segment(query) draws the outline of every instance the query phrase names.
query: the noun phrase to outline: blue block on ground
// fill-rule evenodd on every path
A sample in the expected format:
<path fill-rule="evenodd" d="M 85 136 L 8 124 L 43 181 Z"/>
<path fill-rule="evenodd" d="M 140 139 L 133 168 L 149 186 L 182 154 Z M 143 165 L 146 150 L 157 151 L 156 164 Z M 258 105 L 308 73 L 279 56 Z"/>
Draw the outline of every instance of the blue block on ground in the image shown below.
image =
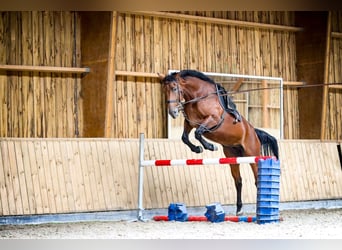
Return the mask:
<path fill-rule="evenodd" d="M 181 222 L 187 221 L 188 217 L 187 211 L 186 207 L 184 203 L 171 203 L 168 208 L 168 220 L 171 221 L 183 221 Z"/>
<path fill-rule="evenodd" d="M 215 223 L 219 222 L 223 222 L 225 219 L 225 213 L 223 208 L 220 203 L 213 203 L 206 206 L 207 210 L 205 214 L 205 215 L 209 222 L 210 221 Z"/>

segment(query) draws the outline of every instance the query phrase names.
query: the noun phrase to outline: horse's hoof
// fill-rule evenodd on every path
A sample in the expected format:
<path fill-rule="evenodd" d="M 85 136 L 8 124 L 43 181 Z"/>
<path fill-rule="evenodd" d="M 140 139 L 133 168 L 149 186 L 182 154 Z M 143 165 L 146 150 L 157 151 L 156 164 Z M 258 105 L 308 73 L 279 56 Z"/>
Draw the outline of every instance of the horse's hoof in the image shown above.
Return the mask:
<path fill-rule="evenodd" d="M 203 148 L 201 146 L 197 146 L 195 150 L 196 153 L 202 153 L 203 152 Z"/>
<path fill-rule="evenodd" d="M 240 210 L 236 212 L 236 216 L 242 216 L 244 212 L 243 211 L 241 208 Z"/>

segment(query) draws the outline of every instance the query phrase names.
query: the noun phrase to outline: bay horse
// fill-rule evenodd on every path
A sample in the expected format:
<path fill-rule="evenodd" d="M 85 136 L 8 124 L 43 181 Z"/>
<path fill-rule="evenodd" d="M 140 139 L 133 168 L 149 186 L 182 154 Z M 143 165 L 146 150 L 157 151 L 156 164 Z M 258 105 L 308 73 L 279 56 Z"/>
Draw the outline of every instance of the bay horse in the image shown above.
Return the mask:
<path fill-rule="evenodd" d="M 268 155 L 273 154 L 278 160 L 278 146 L 276 138 L 265 132 L 255 128 L 241 115 L 237 121 L 236 110 L 234 114 L 235 105 L 229 97 L 223 87 L 201 72 L 193 70 L 181 70 L 183 71 L 173 73 L 166 76 L 158 73 L 167 100 L 168 112 L 175 120 L 181 111 L 184 116 L 184 126 L 182 136 L 182 140 L 193 152 L 200 153 L 205 149 L 213 151 L 218 149 L 215 145 L 205 140 L 203 137 L 222 145 L 225 157 L 259 156 L 263 154 Z M 234 180 L 237 194 L 236 208 L 236 215 L 243 215 L 241 194 L 242 186 L 242 181 L 239 164 L 231 164 L 231 173 Z M 196 139 L 200 142 L 202 146 L 195 146 L 189 139 L 189 134 L 193 128 L 196 128 L 194 135 Z M 257 185 L 257 173 L 258 165 L 255 163 L 250 164 L 255 180 L 255 185 Z M 233 106 L 233 109 L 227 106 Z"/>

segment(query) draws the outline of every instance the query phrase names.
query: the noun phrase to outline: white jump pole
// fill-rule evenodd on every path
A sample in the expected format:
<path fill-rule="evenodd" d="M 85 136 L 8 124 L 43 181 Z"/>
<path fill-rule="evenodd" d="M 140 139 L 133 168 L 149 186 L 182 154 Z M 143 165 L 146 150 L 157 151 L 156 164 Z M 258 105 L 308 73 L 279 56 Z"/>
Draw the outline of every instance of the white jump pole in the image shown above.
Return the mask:
<path fill-rule="evenodd" d="M 143 163 L 144 159 L 144 134 L 142 133 L 140 133 L 139 144 L 139 172 L 138 191 L 138 213 L 137 218 L 139 221 L 143 221 L 143 216 L 142 214 L 144 209 L 143 206 L 143 187 L 144 171 L 144 167 L 142 163 Z"/>

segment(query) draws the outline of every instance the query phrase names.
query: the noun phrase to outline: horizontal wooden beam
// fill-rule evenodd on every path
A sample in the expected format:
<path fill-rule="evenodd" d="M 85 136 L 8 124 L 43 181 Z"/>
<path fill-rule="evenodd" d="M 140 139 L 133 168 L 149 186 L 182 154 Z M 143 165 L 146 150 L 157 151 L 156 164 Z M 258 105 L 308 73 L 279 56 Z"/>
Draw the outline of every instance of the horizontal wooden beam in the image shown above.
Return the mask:
<path fill-rule="evenodd" d="M 39 72 L 58 73 L 73 73 L 77 74 L 88 73 L 90 72 L 90 68 L 86 67 L 82 68 L 74 67 L 67 67 L 47 66 L 39 66 L 19 65 L 0 65 L 0 71 L 12 71 Z"/>
<path fill-rule="evenodd" d="M 140 72 L 127 71 L 123 71 L 117 70 L 116 72 L 115 70 L 115 75 L 118 76 L 123 76 L 140 77 L 150 77 L 157 78 L 158 76 L 158 74 L 156 73 Z"/>
<path fill-rule="evenodd" d="M 342 83 L 338 84 L 330 85 L 328 87 L 331 89 L 342 89 Z"/>
<path fill-rule="evenodd" d="M 340 32 L 331 32 L 331 37 L 334 38 L 342 38 L 342 33 Z"/>
<path fill-rule="evenodd" d="M 189 21 L 200 22 L 224 25 L 244 27 L 253 28 L 266 29 L 284 31 L 298 32 L 303 30 L 303 28 L 299 27 L 288 26 L 282 25 L 268 24 L 252 22 L 235 20 L 223 19 L 219 18 L 207 17 L 198 16 L 182 14 L 164 12 L 156 11 L 127 11 L 123 13 L 146 16 L 162 18 L 177 19 L 175 20 Z"/>
<path fill-rule="evenodd" d="M 284 81 L 283 84 L 285 86 L 294 87 L 303 86 L 304 84 L 304 82 L 294 81 Z"/>

